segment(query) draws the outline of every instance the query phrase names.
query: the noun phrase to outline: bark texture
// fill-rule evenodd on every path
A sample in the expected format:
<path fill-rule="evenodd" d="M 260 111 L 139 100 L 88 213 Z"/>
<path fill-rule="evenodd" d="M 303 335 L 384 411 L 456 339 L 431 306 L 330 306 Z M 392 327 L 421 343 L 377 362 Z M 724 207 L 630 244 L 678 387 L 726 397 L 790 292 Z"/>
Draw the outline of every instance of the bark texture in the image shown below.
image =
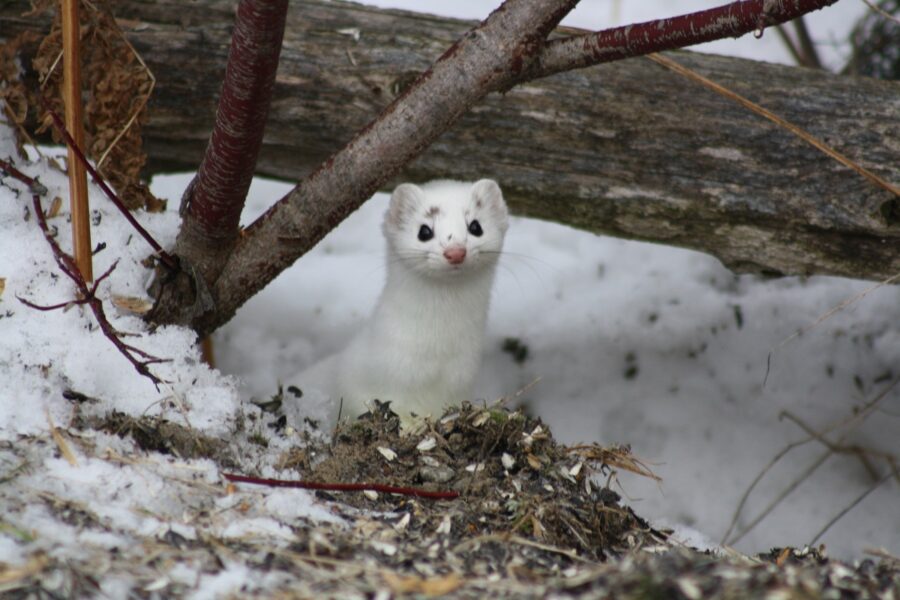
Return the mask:
<path fill-rule="evenodd" d="M 228 60 L 214 127 L 197 175 L 185 191 L 180 208 L 182 222 L 173 252 L 179 257 L 182 268 L 192 271 L 193 278 L 177 277 L 176 281 L 170 281 L 172 274 L 169 270 L 161 271 L 151 291 L 157 299 L 155 318 L 163 321 L 189 322 L 205 311 L 214 309 L 215 299 L 206 298 L 208 288 L 213 285 L 227 262 L 238 238 L 240 217 L 254 173 L 263 138 L 278 66 L 287 10 L 287 0 L 241 0 L 237 7 Z"/>
<path fill-rule="evenodd" d="M 713 253 L 734 270 L 793 274 L 824 273 L 883 279 L 900 271 L 900 201 L 779 128 L 647 60 L 639 59 L 564 73 L 522 84 L 481 101 L 404 170 L 398 179 L 494 177 L 500 181 L 515 212 L 597 232 L 688 247 Z M 337 150 L 400 94 L 473 24 L 449 19 L 310 0 L 291 4 L 270 119 L 258 166 L 259 172 L 296 181 Z M 129 37 L 157 76 L 158 84 L 145 137 L 154 170 L 197 167 L 208 139 L 233 23 L 233 3 L 217 0 L 192 2 L 121 0 L 114 10 L 130 26 Z M 673 55 L 679 62 L 775 111 L 894 183 L 900 180 L 900 84 L 833 76 L 815 71 L 683 52 Z M 16 17 L 28 4 L 19 0 L 0 8 L 0 31 L 9 36 L 26 25 Z M 344 214 L 317 214 L 315 204 L 307 204 L 307 217 L 326 230 Z M 286 261 L 298 239 L 281 236 Z M 388 154 L 400 150 L 384 146 L 378 151 Z"/>

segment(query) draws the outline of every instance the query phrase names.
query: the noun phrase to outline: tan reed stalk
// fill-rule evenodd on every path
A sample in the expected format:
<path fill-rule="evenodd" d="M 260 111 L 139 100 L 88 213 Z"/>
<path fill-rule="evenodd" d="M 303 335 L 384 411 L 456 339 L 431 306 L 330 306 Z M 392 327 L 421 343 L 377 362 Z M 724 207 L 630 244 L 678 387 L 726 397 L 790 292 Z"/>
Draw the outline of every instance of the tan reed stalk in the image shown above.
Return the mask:
<path fill-rule="evenodd" d="M 80 149 L 84 150 L 84 135 L 82 109 L 80 59 L 80 28 L 78 12 L 79 0 L 61 0 L 61 14 L 63 41 L 63 97 L 65 108 L 66 127 L 73 139 Z M 93 280 L 89 206 L 85 168 L 78 159 L 73 149 L 69 147 L 67 163 L 70 187 L 70 203 L 72 218 L 74 255 L 75 261 L 84 279 L 89 282 Z"/>

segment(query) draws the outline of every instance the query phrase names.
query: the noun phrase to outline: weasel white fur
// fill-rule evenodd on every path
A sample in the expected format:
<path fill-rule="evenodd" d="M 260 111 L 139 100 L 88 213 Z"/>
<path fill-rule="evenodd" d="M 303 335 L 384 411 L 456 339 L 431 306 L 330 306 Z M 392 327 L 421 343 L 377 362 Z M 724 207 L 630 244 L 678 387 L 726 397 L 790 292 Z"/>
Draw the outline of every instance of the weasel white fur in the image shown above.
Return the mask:
<path fill-rule="evenodd" d="M 422 185 L 402 184 L 394 190 L 382 227 L 387 243 L 387 280 L 372 316 L 344 350 L 318 364 L 299 376 L 297 383 L 303 391 L 317 391 L 329 395 L 335 414 L 340 403 L 343 416 L 355 417 L 370 409 L 373 399 L 391 402 L 391 408 L 407 422 L 413 414 L 438 416 L 449 405 L 472 399 L 474 382 L 482 357 L 483 341 L 494 274 L 508 224 L 508 211 L 498 184 L 485 178 L 475 183 L 441 180 Z"/>

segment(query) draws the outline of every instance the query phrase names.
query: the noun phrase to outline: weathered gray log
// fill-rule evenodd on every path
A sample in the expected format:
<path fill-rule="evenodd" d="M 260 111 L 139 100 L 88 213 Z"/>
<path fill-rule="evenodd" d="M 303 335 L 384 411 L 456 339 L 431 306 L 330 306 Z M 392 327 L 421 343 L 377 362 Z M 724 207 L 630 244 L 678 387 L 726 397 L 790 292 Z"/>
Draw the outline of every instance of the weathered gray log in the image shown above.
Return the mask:
<path fill-rule="evenodd" d="M 501 183 L 515 212 L 602 233 L 687 247 L 711 253 L 735 270 L 793 274 L 822 273 L 878 279 L 900 273 L 900 200 L 767 121 L 645 59 L 633 59 L 525 83 L 502 95 L 491 94 L 404 171 L 403 179 L 496 177 Z M 345 143 L 469 27 L 472 23 L 341 3 L 306 0 L 292 2 L 279 74 L 259 166 L 259 173 L 298 180 Z M 234 3 L 222 0 L 200 0 L 195 2 L 120 0 L 114 10 L 124 21 L 130 39 L 158 78 L 145 138 L 152 171 L 196 168 L 207 142 L 230 37 Z M 746 96 L 811 132 L 889 181 L 900 184 L 900 84 L 742 60 L 681 52 L 672 55 L 681 63 Z M 17 17 L 29 3 L 17 0 L 0 6 L 0 36 L 10 36 L 36 23 Z"/>

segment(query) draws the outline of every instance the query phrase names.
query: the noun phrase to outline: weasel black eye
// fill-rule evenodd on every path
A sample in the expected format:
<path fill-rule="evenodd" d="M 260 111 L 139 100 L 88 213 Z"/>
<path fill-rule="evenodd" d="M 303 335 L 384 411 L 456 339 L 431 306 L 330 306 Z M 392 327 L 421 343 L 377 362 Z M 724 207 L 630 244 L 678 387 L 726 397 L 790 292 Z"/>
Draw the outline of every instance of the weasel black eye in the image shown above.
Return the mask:
<path fill-rule="evenodd" d="M 468 232 L 477 237 L 479 237 L 484 233 L 480 224 L 477 220 L 473 220 L 468 227 Z"/>
<path fill-rule="evenodd" d="M 434 237 L 434 232 L 430 227 L 426 225 L 422 225 L 418 233 L 418 239 L 423 242 L 430 240 Z"/>

